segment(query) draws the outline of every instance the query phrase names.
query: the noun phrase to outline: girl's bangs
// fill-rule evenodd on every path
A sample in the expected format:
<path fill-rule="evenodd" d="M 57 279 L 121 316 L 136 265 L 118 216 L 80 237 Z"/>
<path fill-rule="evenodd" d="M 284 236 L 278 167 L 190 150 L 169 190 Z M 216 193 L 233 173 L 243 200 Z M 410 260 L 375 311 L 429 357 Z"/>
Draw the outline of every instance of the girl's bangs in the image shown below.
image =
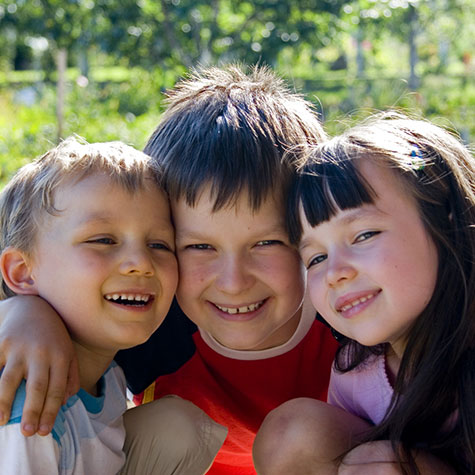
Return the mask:
<path fill-rule="evenodd" d="M 337 160 L 325 157 L 324 159 L 317 162 L 307 164 L 302 172 L 299 185 L 299 194 L 305 216 L 309 224 L 314 227 L 334 217 L 339 210 L 344 210 L 358 207 L 364 204 L 370 204 L 374 202 L 374 191 L 355 166 L 358 160 Z"/>

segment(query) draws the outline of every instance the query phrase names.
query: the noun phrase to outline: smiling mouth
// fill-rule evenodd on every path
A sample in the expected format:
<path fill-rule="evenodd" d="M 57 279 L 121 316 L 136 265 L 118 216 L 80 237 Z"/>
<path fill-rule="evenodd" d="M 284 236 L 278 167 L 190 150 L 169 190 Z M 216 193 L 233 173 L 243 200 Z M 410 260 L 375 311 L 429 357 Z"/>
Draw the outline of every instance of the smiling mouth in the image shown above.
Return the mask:
<path fill-rule="evenodd" d="M 119 294 L 113 293 L 115 294 L 108 294 L 104 296 L 106 300 L 117 304 L 129 306 L 139 307 L 143 307 L 153 301 L 154 297 L 150 294 Z"/>
<path fill-rule="evenodd" d="M 248 305 L 240 307 L 227 307 L 215 304 L 214 305 L 221 311 L 232 315 L 235 314 L 239 314 L 252 312 L 258 309 L 264 304 L 266 300 L 262 300 L 262 301 Z"/>
<path fill-rule="evenodd" d="M 376 296 L 379 292 L 373 292 L 361 297 L 356 299 L 350 302 L 346 303 L 342 306 L 336 309 L 339 313 L 345 312 L 356 306 L 365 302 L 371 299 Z"/>

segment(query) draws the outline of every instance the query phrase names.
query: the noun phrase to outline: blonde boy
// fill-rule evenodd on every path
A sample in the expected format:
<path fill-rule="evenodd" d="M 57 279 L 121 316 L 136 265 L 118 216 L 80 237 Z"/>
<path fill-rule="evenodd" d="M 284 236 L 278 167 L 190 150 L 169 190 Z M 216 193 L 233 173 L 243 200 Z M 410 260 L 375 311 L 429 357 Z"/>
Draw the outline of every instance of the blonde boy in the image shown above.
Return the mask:
<path fill-rule="evenodd" d="M 170 221 L 168 199 L 158 185 L 158 176 L 152 170 L 147 156 L 121 143 L 89 144 L 69 138 L 37 160 L 23 167 L 4 189 L 0 199 L 1 298 L 20 294 L 41 296 L 61 314 L 70 334 L 78 356 L 81 389 L 62 406 L 50 435 L 25 437 L 21 434 L 19 424 L 26 392 L 25 383 L 18 389 L 9 422 L 0 428 L 0 473 L 5 474 L 116 474 L 126 460 L 122 450 L 125 436 L 122 417 L 126 407 L 124 374 L 113 361 L 116 351 L 144 342 L 158 327 L 168 311 L 177 284 L 177 267 L 174 252 L 174 232 Z"/>

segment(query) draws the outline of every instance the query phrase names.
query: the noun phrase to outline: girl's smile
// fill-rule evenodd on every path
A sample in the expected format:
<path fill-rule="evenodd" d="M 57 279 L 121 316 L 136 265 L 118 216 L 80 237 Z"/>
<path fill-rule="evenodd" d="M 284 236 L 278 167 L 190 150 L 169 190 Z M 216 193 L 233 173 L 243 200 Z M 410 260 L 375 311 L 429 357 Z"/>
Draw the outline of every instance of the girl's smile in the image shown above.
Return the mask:
<path fill-rule="evenodd" d="M 339 313 L 345 318 L 350 318 L 363 310 L 370 305 L 379 294 L 381 290 L 380 289 L 367 292 L 358 292 L 349 294 L 344 296 L 337 299 L 334 305 L 335 310 Z"/>

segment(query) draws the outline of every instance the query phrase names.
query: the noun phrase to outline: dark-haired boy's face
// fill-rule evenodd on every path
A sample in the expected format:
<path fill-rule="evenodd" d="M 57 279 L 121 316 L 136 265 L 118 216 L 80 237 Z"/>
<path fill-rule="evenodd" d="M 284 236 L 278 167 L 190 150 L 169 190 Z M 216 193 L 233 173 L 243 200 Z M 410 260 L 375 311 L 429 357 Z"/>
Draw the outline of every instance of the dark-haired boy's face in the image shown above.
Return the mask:
<path fill-rule="evenodd" d="M 229 348 L 243 350 L 256 350 L 274 347 L 285 343 L 293 334 L 299 322 L 305 286 L 304 270 L 297 252 L 290 246 L 284 225 L 283 208 L 269 197 L 256 212 L 249 209 L 247 193 L 243 193 L 236 205 L 212 212 L 214 202 L 207 189 L 193 208 L 182 199 L 172 204 L 176 233 L 176 245 L 180 276 L 177 297 L 180 305 L 189 318 L 223 345 Z"/>

